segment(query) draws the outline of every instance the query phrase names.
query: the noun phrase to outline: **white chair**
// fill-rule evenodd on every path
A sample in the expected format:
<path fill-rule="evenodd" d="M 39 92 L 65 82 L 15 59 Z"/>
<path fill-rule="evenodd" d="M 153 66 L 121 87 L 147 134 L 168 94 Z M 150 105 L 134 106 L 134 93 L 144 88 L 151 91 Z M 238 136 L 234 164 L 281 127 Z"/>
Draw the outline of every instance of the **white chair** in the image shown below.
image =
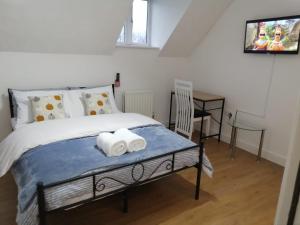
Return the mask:
<path fill-rule="evenodd" d="M 194 109 L 193 94 L 193 87 L 192 82 L 179 80 L 175 79 L 175 87 L 176 109 L 176 115 L 175 132 L 185 135 L 190 139 L 192 138 L 192 134 L 194 129 L 194 122 L 201 122 L 203 115 L 204 121 L 202 122 L 206 122 L 206 136 L 210 135 L 209 134 L 210 126 L 210 119 L 211 117 L 209 113 L 200 110 Z"/>

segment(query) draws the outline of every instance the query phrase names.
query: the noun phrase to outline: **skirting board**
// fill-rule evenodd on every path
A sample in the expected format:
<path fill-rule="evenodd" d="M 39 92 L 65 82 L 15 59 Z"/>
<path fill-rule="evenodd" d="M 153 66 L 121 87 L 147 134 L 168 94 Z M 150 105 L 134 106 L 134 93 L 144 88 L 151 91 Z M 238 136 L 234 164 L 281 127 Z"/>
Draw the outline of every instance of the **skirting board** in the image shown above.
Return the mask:
<path fill-rule="evenodd" d="M 274 153 L 265 148 L 263 148 L 262 151 L 262 158 L 266 159 L 272 162 L 282 166 L 285 167 L 286 159 L 284 156 Z M 257 155 L 258 151 L 258 144 L 256 145 L 253 144 L 241 139 L 237 139 L 237 147 L 246 151 L 252 154 Z M 221 136 L 221 140 L 224 142 L 229 144 L 230 142 L 230 135 L 226 134 L 222 134 Z M 217 131 L 215 131 L 211 130 L 211 133 L 217 133 Z M 163 124 L 167 124 L 169 123 L 163 122 Z M 197 130 L 197 127 L 194 128 Z"/>
<path fill-rule="evenodd" d="M 272 162 L 282 166 L 285 167 L 286 159 L 284 156 L 274 153 L 263 147 L 262 152 L 262 158 L 266 159 Z M 252 154 L 257 155 L 258 153 L 259 144 L 253 144 L 246 141 L 242 139 L 238 138 L 237 139 L 237 147 L 246 151 Z M 230 135 L 226 134 L 223 133 L 221 136 L 221 140 L 224 142 L 229 144 L 231 139 Z M 210 132 L 218 132 L 213 130 Z M 238 154 L 238 150 L 237 153 L 235 154 Z"/>
<path fill-rule="evenodd" d="M 263 148 L 262 151 L 262 158 L 264 158 L 268 160 L 284 167 L 285 166 L 286 158 L 281 155 L 274 153 L 265 148 Z M 257 155 L 258 151 L 258 144 L 256 145 L 251 144 L 246 142 L 245 140 L 237 139 L 237 147 L 246 151 L 252 154 Z M 226 135 L 221 135 L 221 139 L 223 142 L 230 143 L 230 136 Z M 238 155 L 238 150 L 237 153 Z"/>

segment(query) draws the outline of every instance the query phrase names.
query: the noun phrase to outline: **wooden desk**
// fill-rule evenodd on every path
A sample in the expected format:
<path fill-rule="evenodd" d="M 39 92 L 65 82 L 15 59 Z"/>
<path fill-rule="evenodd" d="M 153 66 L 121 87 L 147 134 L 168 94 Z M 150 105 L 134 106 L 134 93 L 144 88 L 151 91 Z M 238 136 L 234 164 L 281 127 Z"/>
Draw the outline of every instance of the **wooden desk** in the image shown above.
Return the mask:
<path fill-rule="evenodd" d="M 221 114 L 218 122 L 217 119 L 216 122 L 219 123 L 219 129 L 218 133 L 206 136 L 203 136 L 203 125 L 204 121 L 202 117 L 200 129 L 200 141 L 206 138 L 218 136 L 218 141 L 220 142 L 222 130 L 223 118 L 224 109 L 225 101 L 225 97 L 217 95 L 215 95 L 203 92 L 198 90 L 194 90 L 193 93 L 193 98 L 195 102 L 196 105 L 204 111 L 210 111 L 221 110 Z M 173 90 L 171 93 L 170 105 L 169 122 L 169 129 L 170 129 L 172 125 L 176 125 L 170 121 L 172 121 L 171 115 L 172 117 L 172 108 L 173 96 L 175 93 Z M 208 103 L 209 102 L 221 102 L 221 106 L 219 107 L 214 108 L 206 109 L 206 103 Z M 197 102 L 201 102 L 202 106 L 198 106 Z"/>
<path fill-rule="evenodd" d="M 208 102 L 210 101 L 214 101 L 225 100 L 225 97 L 216 95 L 210 94 L 196 90 L 194 90 L 193 93 L 193 98 L 196 100 Z M 173 92 L 175 95 L 174 91 Z"/>

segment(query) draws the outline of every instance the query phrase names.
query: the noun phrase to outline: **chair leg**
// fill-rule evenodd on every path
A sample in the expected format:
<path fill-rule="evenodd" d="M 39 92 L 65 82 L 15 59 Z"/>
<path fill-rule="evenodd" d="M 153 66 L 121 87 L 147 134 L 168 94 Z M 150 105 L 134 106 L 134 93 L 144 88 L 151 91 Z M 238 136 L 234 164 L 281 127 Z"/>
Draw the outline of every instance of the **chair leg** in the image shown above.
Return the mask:
<path fill-rule="evenodd" d="M 189 140 L 192 140 L 193 133 L 194 131 L 194 123 L 195 123 L 193 120 L 191 127 L 189 137 L 188 135 Z"/>
<path fill-rule="evenodd" d="M 195 127 L 194 129 L 194 125 L 188 137 L 191 141 L 193 136 L 193 135 Z"/>

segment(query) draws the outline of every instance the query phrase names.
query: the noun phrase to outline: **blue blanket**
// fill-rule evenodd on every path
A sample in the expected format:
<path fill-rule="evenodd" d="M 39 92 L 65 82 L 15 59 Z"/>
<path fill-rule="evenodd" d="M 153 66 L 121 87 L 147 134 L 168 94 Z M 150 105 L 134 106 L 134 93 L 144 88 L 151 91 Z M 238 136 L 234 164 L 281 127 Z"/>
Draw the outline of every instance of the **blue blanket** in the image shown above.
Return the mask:
<path fill-rule="evenodd" d="M 138 161 L 173 152 L 182 149 L 196 146 L 196 144 L 161 126 L 156 125 L 132 129 L 133 132 L 145 138 L 147 142 L 147 148 L 141 151 L 132 153 L 127 153 L 118 157 L 107 157 L 96 145 L 96 137 L 88 137 L 66 140 L 36 147 L 23 154 L 20 159 L 16 162 L 12 168 L 12 172 L 18 187 L 19 192 L 18 197 L 21 213 L 29 206 L 35 195 L 37 182 L 41 182 L 45 185 L 55 182 L 61 181 L 82 175 L 84 173 L 98 169 L 105 170 L 111 168 L 133 163 Z"/>

